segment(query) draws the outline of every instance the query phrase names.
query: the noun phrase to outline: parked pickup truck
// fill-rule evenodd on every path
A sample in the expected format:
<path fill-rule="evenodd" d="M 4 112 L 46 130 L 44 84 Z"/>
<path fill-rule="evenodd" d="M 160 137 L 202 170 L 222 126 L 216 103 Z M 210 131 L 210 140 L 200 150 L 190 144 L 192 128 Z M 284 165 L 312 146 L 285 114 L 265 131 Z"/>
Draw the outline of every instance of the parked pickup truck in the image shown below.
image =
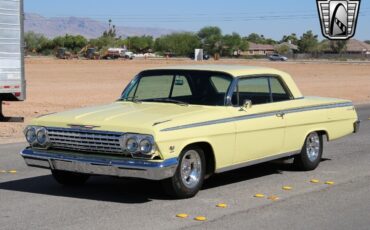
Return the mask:
<path fill-rule="evenodd" d="M 319 165 L 323 152 L 324 139 L 331 141 L 358 131 L 359 121 L 353 104 L 349 100 L 303 96 L 290 76 L 286 73 L 269 68 L 240 66 L 205 66 L 186 66 L 151 69 L 141 72 L 128 85 L 119 99 L 111 104 L 47 115 L 33 120 L 25 130 L 25 135 L 29 145 L 21 154 L 29 166 L 50 169 L 57 182 L 66 185 L 83 184 L 92 175 L 141 178 L 161 181 L 168 192 L 178 198 L 186 198 L 194 196 L 201 189 L 204 179 L 214 174 L 281 158 L 294 158 L 294 165 L 301 170 L 313 170 Z"/>

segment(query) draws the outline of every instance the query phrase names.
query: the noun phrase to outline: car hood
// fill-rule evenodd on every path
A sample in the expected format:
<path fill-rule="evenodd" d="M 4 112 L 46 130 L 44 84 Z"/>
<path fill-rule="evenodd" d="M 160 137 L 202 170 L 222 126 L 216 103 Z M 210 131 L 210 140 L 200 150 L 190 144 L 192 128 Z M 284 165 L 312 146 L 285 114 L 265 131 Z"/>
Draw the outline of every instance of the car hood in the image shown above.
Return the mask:
<path fill-rule="evenodd" d="M 94 130 L 100 130 L 122 132 L 128 132 L 152 134 L 159 129 L 163 129 L 172 126 L 204 121 L 213 118 L 218 118 L 226 115 L 222 107 L 201 106 L 191 105 L 187 106 L 167 103 L 149 103 L 118 102 L 107 105 L 98 106 L 79 109 L 43 116 L 36 119 L 32 122 L 32 125 L 51 127 L 70 127 L 71 125 L 84 126 L 95 126 Z"/>

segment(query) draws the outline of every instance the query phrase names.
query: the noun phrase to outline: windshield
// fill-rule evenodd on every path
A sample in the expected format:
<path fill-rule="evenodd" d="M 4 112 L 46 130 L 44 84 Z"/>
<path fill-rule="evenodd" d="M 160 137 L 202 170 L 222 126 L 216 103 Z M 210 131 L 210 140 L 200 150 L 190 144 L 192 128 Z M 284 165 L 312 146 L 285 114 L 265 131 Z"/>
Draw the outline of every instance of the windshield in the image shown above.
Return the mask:
<path fill-rule="evenodd" d="M 134 80 L 125 91 L 121 100 L 136 102 L 150 102 L 173 103 L 184 105 L 188 104 L 221 106 L 225 105 L 225 98 L 233 78 L 226 74 L 217 72 L 205 71 L 193 71 L 158 70 L 154 71 L 146 71 L 140 74 L 137 79 Z"/>

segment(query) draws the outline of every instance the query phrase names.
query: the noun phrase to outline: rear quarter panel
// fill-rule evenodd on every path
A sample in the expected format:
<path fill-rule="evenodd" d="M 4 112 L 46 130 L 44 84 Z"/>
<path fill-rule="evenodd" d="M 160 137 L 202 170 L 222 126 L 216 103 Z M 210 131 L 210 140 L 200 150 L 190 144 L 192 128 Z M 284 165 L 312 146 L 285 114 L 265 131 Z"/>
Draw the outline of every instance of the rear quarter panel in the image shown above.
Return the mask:
<path fill-rule="evenodd" d="M 337 99 L 315 98 L 307 98 L 302 100 L 294 105 L 297 108 L 301 108 L 301 110 L 294 111 L 286 114 L 285 118 L 286 120 L 286 128 L 284 148 L 286 152 L 290 152 L 297 151 L 301 149 L 305 140 L 309 133 L 316 131 L 326 132 L 328 140 L 334 140 L 345 136 L 354 132 L 354 128 L 353 124 L 357 119 L 357 114 L 354 107 L 350 101 L 348 101 Z"/>

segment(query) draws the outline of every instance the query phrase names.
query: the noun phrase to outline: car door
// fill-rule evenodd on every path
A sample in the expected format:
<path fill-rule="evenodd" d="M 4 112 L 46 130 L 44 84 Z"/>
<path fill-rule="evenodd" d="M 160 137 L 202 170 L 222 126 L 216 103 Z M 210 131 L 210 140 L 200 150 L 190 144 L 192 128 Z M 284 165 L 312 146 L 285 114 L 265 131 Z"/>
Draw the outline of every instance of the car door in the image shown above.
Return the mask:
<path fill-rule="evenodd" d="M 271 82 L 272 77 L 266 76 L 259 76 L 255 77 L 248 77 L 239 79 L 233 98 L 234 107 L 230 109 L 235 118 L 236 130 L 236 137 L 235 141 L 236 147 L 234 160 L 234 164 L 237 164 L 252 161 L 280 154 L 282 150 L 285 136 L 285 125 L 284 116 L 280 108 L 280 102 L 278 101 L 274 103 Z M 247 107 L 243 107 L 243 102 L 247 100 L 251 100 L 251 106 Z"/>

